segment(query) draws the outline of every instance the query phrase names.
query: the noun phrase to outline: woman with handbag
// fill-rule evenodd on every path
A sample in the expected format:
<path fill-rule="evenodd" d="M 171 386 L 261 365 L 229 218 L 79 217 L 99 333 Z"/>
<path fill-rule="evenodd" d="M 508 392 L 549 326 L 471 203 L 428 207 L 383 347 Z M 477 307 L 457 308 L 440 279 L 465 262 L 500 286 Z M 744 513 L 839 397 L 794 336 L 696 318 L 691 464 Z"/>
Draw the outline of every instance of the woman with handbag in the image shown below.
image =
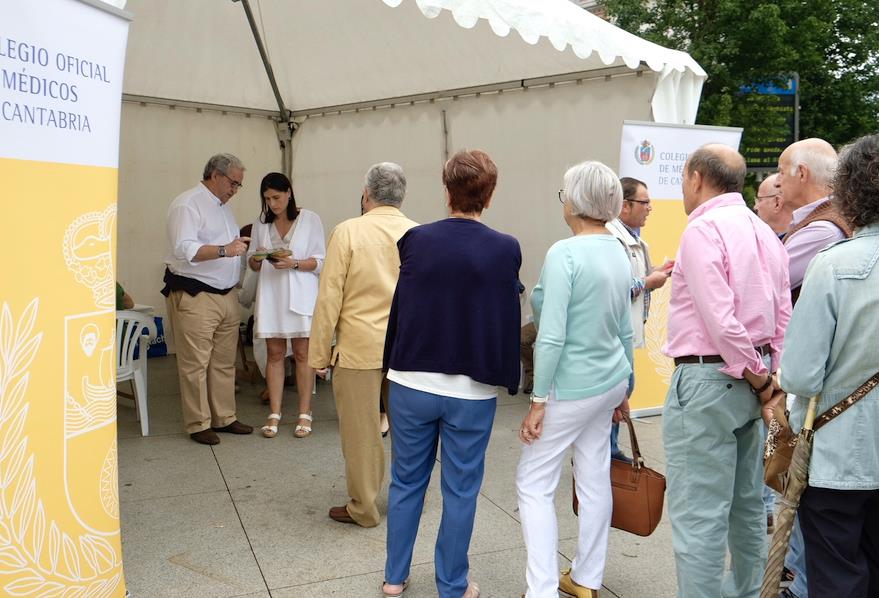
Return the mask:
<path fill-rule="evenodd" d="M 833 202 L 855 229 L 853 238 L 836 243 L 818 253 L 811 262 L 785 335 L 780 381 L 784 390 L 797 396 L 791 410 L 790 424 L 794 431 L 802 427 L 809 397 L 820 395 L 817 413 L 822 415 L 846 397 L 858 397 L 845 413 L 832 410 L 833 419 L 814 433 L 808 485 L 801 497 L 798 514 L 805 545 L 809 595 L 847 598 L 879 596 L 879 390 L 852 392 L 879 370 L 879 222 L 879 134 L 863 137 L 844 149 L 840 157 L 833 187 Z"/>
<path fill-rule="evenodd" d="M 556 243 L 548 250 L 540 277 L 530 299 L 538 332 L 535 347 L 534 384 L 530 410 L 522 422 L 519 437 L 525 443 L 517 472 L 518 501 L 527 553 L 527 598 L 556 598 L 558 590 L 575 597 L 597 597 L 604 571 L 612 509 L 612 496 L 609 473 L 611 424 L 628 412 L 626 393 L 633 364 L 630 307 L 631 266 L 619 241 L 604 226 L 619 215 L 622 203 L 622 188 L 614 171 L 599 162 L 584 162 L 566 171 L 563 190 L 559 192 L 564 219 L 574 236 Z M 557 560 L 558 530 L 553 498 L 567 449 L 573 446 L 577 498 L 589 514 L 579 518 L 578 551 L 571 568 L 559 577 Z"/>
<path fill-rule="evenodd" d="M 254 337 L 267 340 L 266 381 L 269 395 L 270 413 L 261 431 L 267 439 L 277 435 L 280 419 L 288 342 L 292 344 L 300 412 L 294 434 L 299 439 L 310 435 L 312 429 L 311 400 L 315 372 L 307 363 L 308 341 L 318 288 L 318 277 L 325 254 L 325 238 L 321 221 L 316 213 L 297 207 L 290 180 L 282 173 L 268 173 L 260 184 L 261 216 L 253 225 L 248 259 L 249 267 L 259 273 L 254 312 Z"/>

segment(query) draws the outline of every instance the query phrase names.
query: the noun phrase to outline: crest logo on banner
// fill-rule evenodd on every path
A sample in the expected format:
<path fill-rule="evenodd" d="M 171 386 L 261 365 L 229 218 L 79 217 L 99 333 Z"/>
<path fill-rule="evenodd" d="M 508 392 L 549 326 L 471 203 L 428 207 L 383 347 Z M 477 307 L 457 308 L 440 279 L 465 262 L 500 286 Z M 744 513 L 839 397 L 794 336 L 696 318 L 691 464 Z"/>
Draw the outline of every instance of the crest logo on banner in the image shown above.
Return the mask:
<path fill-rule="evenodd" d="M 635 158 L 638 163 L 645 166 L 650 164 L 653 160 L 655 156 L 655 149 L 652 143 L 649 140 L 645 139 L 635 148 Z"/>

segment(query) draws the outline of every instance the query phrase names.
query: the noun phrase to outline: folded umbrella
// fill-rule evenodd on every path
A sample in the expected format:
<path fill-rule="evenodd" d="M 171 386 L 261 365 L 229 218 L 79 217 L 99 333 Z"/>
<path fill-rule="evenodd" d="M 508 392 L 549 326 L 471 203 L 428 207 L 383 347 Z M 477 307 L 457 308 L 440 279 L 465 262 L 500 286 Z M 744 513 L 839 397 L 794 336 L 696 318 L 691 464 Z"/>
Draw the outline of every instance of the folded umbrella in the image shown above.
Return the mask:
<path fill-rule="evenodd" d="M 817 408 L 818 396 L 810 398 L 804 425 L 797 437 L 797 441 L 792 453 L 790 465 L 784 481 L 784 491 L 776 504 L 780 505 L 775 516 L 775 527 L 770 546 L 768 558 L 760 595 L 761 598 L 777 598 L 786 554 L 789 546 L 791 532 L 801 496 L 808 483 L 808 475 L 813 443 L 813 426 Z"/>

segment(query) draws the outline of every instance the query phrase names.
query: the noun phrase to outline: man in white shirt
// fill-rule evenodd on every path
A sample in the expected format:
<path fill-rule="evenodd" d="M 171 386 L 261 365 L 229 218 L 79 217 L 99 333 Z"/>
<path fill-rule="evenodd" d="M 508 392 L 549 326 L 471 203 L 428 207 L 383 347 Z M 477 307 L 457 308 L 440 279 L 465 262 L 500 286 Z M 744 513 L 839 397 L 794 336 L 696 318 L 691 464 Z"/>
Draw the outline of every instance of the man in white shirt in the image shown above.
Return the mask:
<path fill-rule="evenodd" d="M 170 247 L 166 260 L 165 285 L 162 292 L 166 297 L 167 310 L 175 340 L 184 426 L 194 441 L 209 445 L 219 444 L 220 440 L 216 432 L 251 434 L 254 428 L 237 421 L 234 386 L 235 362 L 239 324 L 239 312 L 236 287 L 240 276 L 240 256 L 246 252 L 248 238 L 238 238 L 239 229 L 228 203 L 242 185 L 245 168 L 240 160 L 231 154 L 216 154 L 206 163 L 201 183 L 175 198 L 168 210 L 167 229 Z"/>
<path fill-rule="evenodd" d="M 640 231 L 652 209 L 646 184 L 640 180 L 623 176 L 620 180 L 623 191 L 623 201 L 620 217 L 607 223 L 606 228 L 625 246 L 632 270 L 631 305 L 631 319 L 633 331 L 633 348 L 643 347 L 645 326 L 648 315 L 650 300 L 650 292 L 663 286 L 670 275 L 670 263 L 658 269 L 652 266 L 647 244 L 640 236 Z M 619 430 L 619 423 L 614 423 L 611 432 L 611 458 L 628 462 L 632 460 L 619 449 L 617 441 Z M 634 388 L 634 372 L 630 379 L 629 396 Z"/>

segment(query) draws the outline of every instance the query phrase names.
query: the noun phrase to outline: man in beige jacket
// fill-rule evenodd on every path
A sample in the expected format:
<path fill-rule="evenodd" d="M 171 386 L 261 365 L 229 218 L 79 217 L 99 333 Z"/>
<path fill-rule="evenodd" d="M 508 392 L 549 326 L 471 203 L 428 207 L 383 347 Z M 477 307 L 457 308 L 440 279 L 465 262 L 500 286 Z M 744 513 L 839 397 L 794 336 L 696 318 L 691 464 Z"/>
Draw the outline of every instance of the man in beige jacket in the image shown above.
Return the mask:
<path fill-rule="evenodd" d="M 362 201 L 363 215 L 343 222 L 334 229 L 328 243 L 312 325 L 309 347 L 309 365 L 318 369 L 333 367 L 333 389 L 339 421 L 342 451 L 345 462 L 347 487 L 350 498 L 346 505 L 331 508 L 328 516 L 337 521 L 371 527 L 379 525 L 380 517 L 375 501 L 383 481 L 384 457 L 377 400 L 381 392 L 383 350 L 390 308 L 399 273 L 400 261 L 396 243 L 406 231 L 417 225 L 399 210 L 405 195 L 406 181 L 402 168 L 397 164 L 385 162 L 374 165 L 366 173 Z"/>

